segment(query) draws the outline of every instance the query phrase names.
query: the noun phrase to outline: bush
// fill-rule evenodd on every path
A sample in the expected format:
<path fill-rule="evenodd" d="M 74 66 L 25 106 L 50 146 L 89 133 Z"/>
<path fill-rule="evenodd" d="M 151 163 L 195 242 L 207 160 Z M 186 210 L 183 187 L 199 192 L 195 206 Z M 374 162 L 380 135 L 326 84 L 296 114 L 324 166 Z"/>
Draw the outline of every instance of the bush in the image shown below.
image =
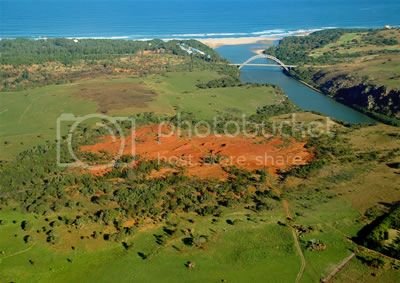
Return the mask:
<path fill-rule="evenodd" d="M 238 78 L 230 77 L 224 77 L 218 79 L 212 80 L 206 83 L 203 83 L 197 84 L 197 87 L 202 89 L 211 88 L 218 88 L 233 87 L 241 85 L 241 83 L 239 79 Z"/>
<path fill-rule="evenodd" d="M 27 244 L 31 242 L 32 241 L 32 237 L 29 235 L 25 235 L 23 239 L 26 244 L 27 242 Z"/>
<path fill-rule="evenodd" d="M 21 223 L 21 229 L 25 231 L 29 230 L 30 228 L 31 230 L 31 226 L 29 222 L 25 220 L 24 219 Z"/>
<path fill-rule="evenodd" d="M 364 264 L 370 267 L 376 268 L 379 269 L 383 268 L 385 264 L 385 261 L 380 258 L 373 257 L 368 255 L 358 255 L 357 258 Z"/>

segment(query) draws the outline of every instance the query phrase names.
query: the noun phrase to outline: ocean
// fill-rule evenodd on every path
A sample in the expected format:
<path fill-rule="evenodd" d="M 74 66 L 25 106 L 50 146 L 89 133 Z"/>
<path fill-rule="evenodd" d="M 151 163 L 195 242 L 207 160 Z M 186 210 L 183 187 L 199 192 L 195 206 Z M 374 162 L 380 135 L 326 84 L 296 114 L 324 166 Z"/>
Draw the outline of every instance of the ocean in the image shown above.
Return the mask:
<path fill-rule="evenodd" d="M 115 39 L 186 38 L 250 37 L 259 36 L 281 37 L 293 34 L 333 27 L 381 27 L 385 25 L 400 26 L 400 0 L 253 0 L 117 0 L 0 0 L 0 38 L 16 38 L 20 37 L 35 38 L 65 37 L 74 38 L 111 38 Z"/>

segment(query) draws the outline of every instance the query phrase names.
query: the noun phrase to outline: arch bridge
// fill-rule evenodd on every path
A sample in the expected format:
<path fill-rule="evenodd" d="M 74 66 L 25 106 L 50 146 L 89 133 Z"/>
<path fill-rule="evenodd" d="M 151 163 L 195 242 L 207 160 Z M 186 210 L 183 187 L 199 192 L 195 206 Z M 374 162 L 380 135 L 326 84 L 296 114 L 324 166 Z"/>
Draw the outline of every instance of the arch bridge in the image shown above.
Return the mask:
<path fill-rule="evenodd" d="M 260 55 L 256 55 L 250 58 L 244 62 L 240 64 L 231 64 L 239 67 L 239 70 L 246 66 L 269 66 L 273 67 L 278 66 L 283 68 L 284 70 L 289 71 L 290 68 L 294 68 L 298 66 L 292 65 L 287 65 L 282 62 L 282 61 L 275 57 L 267 54 L 258 54 Z M 258 59 L 264 59 L 271 60 L 277 63 L 279 65 L 271 64 L 252 64 L 250 63 Z"/>

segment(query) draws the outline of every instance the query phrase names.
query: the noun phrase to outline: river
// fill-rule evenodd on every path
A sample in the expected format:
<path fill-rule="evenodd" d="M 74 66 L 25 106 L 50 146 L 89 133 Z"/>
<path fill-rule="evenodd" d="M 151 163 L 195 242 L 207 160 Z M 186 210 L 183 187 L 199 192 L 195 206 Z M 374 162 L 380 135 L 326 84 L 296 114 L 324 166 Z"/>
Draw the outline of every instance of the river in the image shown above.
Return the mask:
<path fill-rule="evenodd" d="M 248 66 L 241 69 L 241 80 L 245 82 L 262 83 L 268 83 L 280 86 L 292 102 L 302 109 L 308 111 L 314 111 L 338 120 L 352 124 L 364 124 L 375 123 L 375 120 L 347 106 L 342 104 L 327 96 L 315 91 L 294 79 L 284 74 L 280 68 L 276 67 L 260 67 Z M 252 44 L 245 45 L 223 46 L 216 49 L 219 54 L 233 63 L 241 63 L 255 55 L 254 50 L 265 48 L 268 45 Z M 265 59 L 261 59 L 251 63 L 265 63 Z"/>

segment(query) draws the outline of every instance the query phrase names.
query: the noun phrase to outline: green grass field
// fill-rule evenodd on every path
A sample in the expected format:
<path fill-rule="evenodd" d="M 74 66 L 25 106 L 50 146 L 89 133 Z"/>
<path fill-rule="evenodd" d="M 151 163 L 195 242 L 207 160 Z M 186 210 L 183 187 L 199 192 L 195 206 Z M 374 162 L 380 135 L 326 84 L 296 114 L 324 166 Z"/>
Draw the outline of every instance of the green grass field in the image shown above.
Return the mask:
<path fill-rule="evenodd" d="M 220 282 L 224 279 L 228 282 L 247 282 L 251 280 L 259 283 L 267 277 L 271 279 L 279 277 L 280 282 L 293 282 L 300 265 L 298 257 L 294 250 L 292 237 L 289 229 L 278 225 L 276 221 L 285 219 L 278 206 L 277 211 L 272 211 L 267 214 L 257 214 L 237 212 L 228 212 L 218 219 L 217 223 L 211 224 L 211 218 L 186 215 L 174 219 L 180 229 L 191 229 L 197 233 L 208 236 L 209 241 L 200 248 L 187 246 L 182 243 L 183 234 L 179 232 L 167 239 L 165 244 L 161 245 L 156 243 L 154 235 L 165 234 L 160 226 L 149 225 L 126 240 L 133 245 L 126 251 L 121 245 L 100 240 L 93 247 L 93 240 L 77 240 L 82 243 L 71 242 L 67 244 L 76 246 L 76 250 L 71 250 L 70 246 L 60 245 L 49 246 L 35 239 L 35 230 L 46 223 L 39 222 L 29 216 L 10 212 L 1 214 L 2 220 L 6 220 L 6 224 L 2 226 L 2 235 L 0 243 L 0 250 L 2 254 L 0 261 L 0 281 L 5 282 L 13 281 L 22 282 L 69 282 L 77 280 L 81 282 L 108 282 L 115 280 L 122 282 L 161 282 L 175 282 L 179 278 L 185 282 Z M 25 232 L 20 229 L 20 222 L 27 218 L 34 223 L 31 231 Z M 34 241 L 26 245 L 22 238 L 27 233 L 33 235 Z M 194 262 L 196 266 L 192 270 L 184 266 L 187 261 Z M 238 221 L 234 226 L 226 223 L 227 218 Z M 141 252 L 148 256 L 144 260 L 137 254 Z M 189 218 L 194 220 L 194 223 L 187 222 Z M 249 215 L 252 220 L 247 220 Z M 16 220 L 16 225 L 11 221 Z"/>
<path fill-rule="evenodd" d="M 0 151 L 0 159 L 11 159 L 19 152 L 25 149 L 29 149 L 34 145 L 43 143 L 47 140 L 56 140 L 56 122 L 58 117 L 63 113 L 73 113 L 77 115 L 87 114 L 96 111 L 96 104 L 90 101 L 80 99 L 71 95 L 70 92 L 61 86 L 47 86 L 26 91 L 16 92 L 6 92 L 0 93 L 1 104 L 0 113 L 0 142 L 1 146 Z"/>
<path fill-rule="evenodd" d="M 169 237 L 164 231 L 165 224 L 144 224 L 134 235 L 123 239 L 131 246 L 127 251 L 121 244 L 98 239 L 85 239 L 91 232 L 91 227 L 82 226 L 77 234 L 85 237 L 70 236 L 63 226 L 54 228 L 56 234 L 64 236 L 55 245 L 46 244 L 42 233 L 37 234 L 36 230 L 48 225 L 57 215 L 48 215 L 49 221 L 39 220 L 32 216 L 11 211 L 2 211 L 0 219 L 6 222 L 1 226 L 2 232 L 0 243 L 0 279 L 4 282 L 12 281 L 21 282 L 69 282 L 78 280 L 82 282 L 108 282 L 115 280 L 122 282 L 175 282 L 179 280 L 186 282 L 265 282 L 266 278 L 271 282 L 293 282 L 300 269 L 300 259 L 294 247 L 294 241 L 290 232 L 290 226 L 282 226 L 277 222 L 286 222 L 284 211 L 278 201 L 271 211 L 255 213 L 245 209 L 225 210 L 221 217 L 201 217 L 194 214 L 184 214 L 171 216 L 167 222 L 175 224 L 178 232 Z M 361 214 L 346 194 L 337 195 L 342 182 L 329 189 L 317 190 L 331 183 L 323 175 L 314 177 L 300 189 L 290 179 L 283 193 L 289 200 L 290 209 L 294 215 L 293 224 L 314 228 L 311 232 L 298 236 L 301 243 L 314 239 L 322 241 L 326 246 L 325 251 L 309 251 L 301 244 L 307 266 L 300 282 L 316 282 L 327 275 L 346 257 L 350 254 L 355 245 L 349 240 L 363 225 L 360 221 Z M 360 263 L 357 259 L 353 260 L 334 282 L 359 282 L 356 278 L 374 278 L 369 275 L 371 270 Z M 208 241 L 200 247 L 188 246 L 183 243 L 185 232 L 190 230 L 194 234 L 207 236 Z M 395 282 L 400 273 L 389 270 L 379 270 L 378 275 L 382 282 Z M 32 226 L 28 231 L 23 231 L 20 226 L 21 220 L 29 220 Z M 29 243 L 24 243 L 23 237 L 28 234 L 34 239 Z M 156 235 L 163 235 L 164 242 L 160 245 L 156 240 Z M 184 265 L 190 260 L 196 266 L 191 270 Z M 234 225 L 227 224 L 227 219 L 236 221 Z M 143 259 L 138 253 L 144 254 L 147 258 Z M 353 182 L 359 178 L 355 175 Z M 367 190 L 362 194 L 369 194 Z"/>
<path fill-rule="evenodd" d="M 153 100 L 144 107 L 133 106 L 120 110 L 115 110 L 111 112 L 114 114 L 120 114 L 144 112 L 152 112 L 160 114 L 173 114 L 177 111 L 193 112 L 198 118 L 209 119 L 213 117 L 218 113 L 229 112 L 251 114 L 261 105 L 273 104 L 283 99 L 277 91 L 270 87 L 235 87 L 208 89 L 197 89 L 196 84 L 201 82 L 205 82 L 220 77 L 217 73 L 203 72 L 194 72 L 168 73 L 164 76 L 158 75 L 147 77 L 140 83 L 145 85 L 150 89 L 154 91 L 157 95 Z"/>
<path fill-rule="evenodd" d="M 344 259 L 358 248 L 351 240 L 365 224 L 365 213 L 368 209 L 377 205 L 394 203 L 400 199 L 400 190 L 397 171 L 388 167 L 383 160 L 392 161 L 398 158 L 399 143 L 393 136 L 397 133 L 397 128 L 380 124 L 375 126 L 364 127 L 347 132 L 348 143 L 358 155 L 374 152 L 380 157 L 374 157 L 370 160 L 356 160 L 350 163 L 342 162 L 332 162 L 306 179 L 301 179 L 290 177 L 286 182 L 284 191 L 295 215 L 294 223 L 306 227 L 310 226 L 314 229 L 301 237 L 302 242 L 313 239 L 320 240 L 327 246 L 325 251 L 310 251 L 305 249 L 304 253 L 307 263 L 304 275 L 304 282 L 316 282 L 327 275 Z M 360 262 L 357 258 L 353 258 L 343 271 L 336 276 L 334 282 L 397 282 L 400 277 L 400 272 L 387 266 L 382 269 L 370 268 Z"/>
<path fill-rule="evenodd" d="M 79 81 L 71 84 L 47 86 L 28 90 L 13 92 L 1 92 L 0 121 L 0 159 L 12 159 L 17 153 L 36 145 L 56 138 L 56 120 L 63 113 L 71 113 L 77 116 L 94 113 L 105 113 L 109 115 L 126 116 L 142 112 L 152 112 L 160 114 L 173 114 L 179 111 L 192 112 L 199 118 L 213 118 L 216 114 L 225 112 L 250 114 L 255 112 L 257 107 L 277 102 L 282 99 L 281 94 L 271 87 L 238 87 L 211 89 L 197 89 L 196 84 L 200 82 L 205 82 L 220 77 L 217 73 L 202 71 L 187 73 L 169 73 L 164 76 L 159 75 L 142 78 L 102 78 Z"/>

